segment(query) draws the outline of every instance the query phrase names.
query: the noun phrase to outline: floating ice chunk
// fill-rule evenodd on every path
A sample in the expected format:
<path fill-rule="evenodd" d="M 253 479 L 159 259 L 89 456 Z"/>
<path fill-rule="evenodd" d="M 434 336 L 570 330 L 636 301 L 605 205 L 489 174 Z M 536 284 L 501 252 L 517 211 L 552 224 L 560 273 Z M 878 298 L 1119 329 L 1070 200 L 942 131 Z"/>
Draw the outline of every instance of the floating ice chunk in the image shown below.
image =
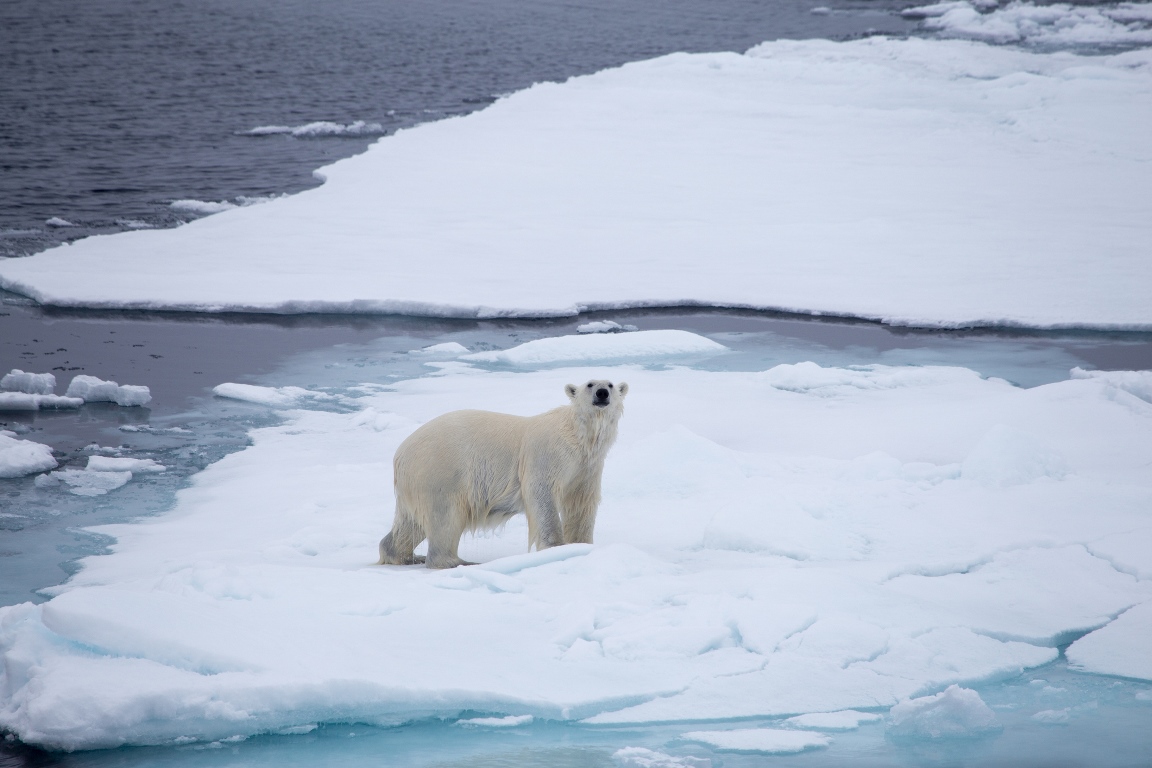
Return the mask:
<path fill-rule="evenodd" d="M 22 392 L 0 392 L 0 412 L 7 411 L 34 411 L 42 409 L 67 409 L 78 408 L 85 402 L 79 398 L 46 394 L 48 395 L 30 394 Z"/>
<path fill-rule="evenodd" d="M 978 0 L 971 2 L 958 0 L 906 9 L 903 13 L 906 17 L 924 19 L 925 27 L 949 37 L 996 43 L 1021 43 L 1045 46 L 1063 45 L 1145 45 L 1152 42 L 1152 29 L 1145 4 L 1123 3 L 1113 8 L 1099 8 L 1061 3 L 1042 5 L 1025 2 L 1012 2 L 999 9 L 995 0 Z"/>
<path fill-rule="evenodd" d="M 105 381 L 93 376 L 83 375 L 76 375 L 70 384 L 66 393 L 67 397 L 81 398 L 85 402 L 113 402 L 118 405 L 127 407 L 147 405 L 151 400 L 150 390 L 147 386 L 133 385 L 120 385 L 113 381 Z"/>
<path fill-rule="evenodd" d="M 132 219 L 117 219 L 115 223 L 128 229 L 149 229 L 154 228 L 154 225 L 142 220 Z"/>
<path fill-rule="evenodd" d="M 72 227 L 76 225 L 60 217 L 51 217 L 45 221 L 45 225 L 49 227 L 58 228 Z"/>
<path fill-rule="evenodd" d="M 1031 716 L 1031 720 L 1045 724 L 1063 724 L 1069 722 L 1070 718 L 1070 707 L 1056 710 L 1053 709 L 1040 711 Z"/>
<path fill-rule="evenodd" d="M 790 754 L 817 748 L 827 747 L 832 741 L 828 736 L 816 732 L 777 729 L 739 729 L 719 731 L 698 731 L 682 734 L 680 739 L 706 744 L 718 750 L 723 751 L 769 754 Z"/>
<path fill-rule="evenodd" d="M 852 730 L 857 728 L 863 723 L 875 722 L 881 719 L 880 714 L 862 712 L 855 710 L 842 710 L 844 711 L 805 714 L 788 718 L 785 722 L 790 725 L 806 728 L 814 728 L 824 730 Z"/>
<path fill-rule="evenodd" d="M 1145 602 L 1129 609 L 1107 625 L 1075 641 L 1065 653 L 1072 668 L 1087 672 L 1148 680 L 1152 680 L 1152 653 L 1149 649 L 1149 640 L 1152 636 L 1152 602 Z"/>
<path fill-rule="evenodd" d="M 411 350 L 409 354 L 416 355 L 441 356 L 456 356 L 466 354 L 469 352 L 468 348 L 457 342 L 448 342 L 444 343 L 432 345 L 418 350 Z"/>
<path fill-rule="evenodd" d="M 168 206 L 176 211 L 203 214 L 212 214 L 234 209 L 238 207 L 236 204 L 228 201 L 203 201 L 191 199 L 182 199 L 172 201 Z"/>
<path fill-rule="evenodd" d="M 1004 425 L 996 425 L 986 434 L 964 460 L 961 469 L 962 478 L 982 485 L 1004 487 L 1028 483 L 1042 478 L 1061 479 L 1066 473 L 1066 465 L 1062 457 L 1029 435 Z"/>
<path fill-rule="evenodd" d="M 710 759 L 687 756 L 677 757 L 661 752 L 639 747 L 625 747 L 614 752 L 612 756 L 613 762 L 622 768 L 711 768 L 712 764 Z"/>
<path fill-rule="evenodd" d="M 524 366 L 601 361 L 612 361 L 683 355 L 712 355 L 727 351 L 726 347 L 702 336 L 682 330 L 655 330 L 623 334 L 606 334 L 572 335 L 534 340 L 506 350 L 475 353 L 463 356 L 462 360 L 518 366 Z"/>
<path fill-rule="evenodd" d="M 935 695 L 905 700 L 892 707 L 889 717 L 888 731 L 890 735 L 901 738 L 926 738 L 931 739 L 976 737 L 1001 730 L 994 713 L 985 703 L 976 691 L 953 684 L 944 691 Z"/>
<path fill-rule="evenodd" d="M 15 478 L 55 468 L 57 463 L 49 446 L 26 440 L 17 439 L 12 432 L 4 431 L 0 433 L 0 478 Z"/>
<path fill-rule="evenodd" d="M 480 727 L 489 727 L 500 728 L 515 727 L 532 723 L 535 718 L 531 715 L 521 715 L 519 716 L 491 717 L 485 717 L 464 719 L 457 721 L 457 725 Z"/>
<path fill-rule="evenodd" d="M 250 136 L 289 135 L 299 138 L 306 138 L 341 136 L 362 136 L 379 135 L 385 132 L 381 123 L 367 122 L 360 119 L 351 123 L 344 124 L 328 121 L 318 121 L 295 127 L 275 125 L 259 126 L 246 132 Z"/>
<path fill-rule="evenodd" d="M 1127 392 L 1145 401 L 1152 402 L 1152 371 L 1104 371 L 1086 370 L 1075 366 L 1070 372 L 1072 379 L 1089 379 L 1102 381 L 1113 387 Z"/>
<path fill-rule="evenodd" d="M 101 456 L 89 456 L 86 469 L 91 471 L 110 472 L 153 473 L 160 473 L 166 471 L 165 466 L 151 459 L 120 458 Z"/>
<path fill-rule="evenodd" d="M 328 401 L 335 400 L 336 396 L 295 386 L 271 387 L 234 383 L 224 383 L 214 387 L 213 392 L 216 396 L 280 408 L 298 407 L 309 401 Z"/>
<path fill-rule="evenodd" d="M 124 485 L 132 479 L 132 471 L 113 471 L 109 472 L 101 471 L 66 469 L 51 473 L 52 477 L 68 485 L 71 493 L 82 496 L 94 496 L 103 495 Z"/>
<path fill-rule="evenodd" d="M 609 333 L 632 332 L 639 330 L 635 325 L 622 325 L 614 321 L 607 320 L 603 321 L 593 321 L 577 326 L 577 332 L 582 334 L 593 333 Z"/>
<path fill-rule="evenodd" d="M 0 389 L 10 391 L 44 395 L 53 394 L 56 384 L 56 380 L 54 375 L 50 373 L 44 373 L 40 374 L 25 372 L 19 369 L 14 369 L 0 380 Z"/>
<path fill-rule="evenodd" d="M 39 409 L 39 396 L 20 392 L 0 392 L 0 412 L 34 411 Z"/>

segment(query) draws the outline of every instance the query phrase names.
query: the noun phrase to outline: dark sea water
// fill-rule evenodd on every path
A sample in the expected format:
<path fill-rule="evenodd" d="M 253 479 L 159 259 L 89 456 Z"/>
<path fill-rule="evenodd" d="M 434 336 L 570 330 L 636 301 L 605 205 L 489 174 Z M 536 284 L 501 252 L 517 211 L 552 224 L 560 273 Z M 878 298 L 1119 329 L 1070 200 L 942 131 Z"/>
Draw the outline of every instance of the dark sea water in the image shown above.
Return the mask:
<path fill-rule="evenodd" d="M 507 0 L 1 0 L 0 5 L 0 256 L 23 255 L 87 235 L 148 226 L 174 226 L 196 214 L 170 208 L 172 200 L 226 201 L 295 192 L 317 184 L 313 169 L 361 151 L 379 136 L 413 124 L 483 108 L 497 96 L 541 81 L 556 80 L 674 51 L 744 50 L 769 38 L 853 37 L 874 32 L 904 33 L 915 27 L 896 12 L 915 3 L 891 0 Z M 318 121 L 365 126 L 351 135 L 296 137 L 289 134 L 249 135 L 252 129 L 269 126 L 298 127 Z M 54 217 L 76 226 L 49 226 Z"/>

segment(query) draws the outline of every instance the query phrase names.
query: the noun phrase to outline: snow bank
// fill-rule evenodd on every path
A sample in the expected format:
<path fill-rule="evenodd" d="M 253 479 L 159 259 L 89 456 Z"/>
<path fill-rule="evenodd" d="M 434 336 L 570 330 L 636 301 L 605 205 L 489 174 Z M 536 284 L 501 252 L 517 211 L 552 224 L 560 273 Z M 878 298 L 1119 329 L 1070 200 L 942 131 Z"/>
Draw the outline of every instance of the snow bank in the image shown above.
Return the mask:
<path fill-rule="evenodd" d="M 831 743 L 831 739 L 823 734 L 811 732 L 775 729 L 741 729 L 718 731 L 696 731 L 683 734 L 680 739 L 706 744 L 720 751 L 768 754 L 789 754 L 827 746 Z"/>
<path fill-rule="evenodd" d="M 86 402 L 113 402 L 118 405 L 127 407 L 147 405 L 151 400 L 150 390 L 147 386 L 135 385 L 120 385 L 113 381 L 105 381 L 93 376 L 79 375 L 74 377 L 67 390 L 66 396 L 72 398 L 78 398 Z"/>
<path fill-rule="evenodd" d="M 1152 121 L 1152 50 L 1105 56 L 1027 52 L 965 41 L 871 38 L 857 41 L 776 41 L 741 54 L 675 54 L 512 94 L 482 111 L 405 130 L 377 141 L 367 152 L 324 168 L 325 185 L 266 205 L 240 207 L 169 230 L 144 230 L 89 238 L 35 255 L 0 262 L 0 285 L 53 305 L 282 312 L 378 312 L 464 317 L 557 316 L 593 309 L 704 304 L 840 314 L 925 326 L 1004 325 L 1152 328 L 1152 265 L 1144 245 L 1152 239 L 1152 182 L 1146 133 Z"/>
<path fill-rule="evenodd" d="M 902 13 L 907 17 L 925 19 L 926 28 L 941 32 L 944 36 L 996 43 L 1022 43 L 1043 47 L 1092 46 L 1135 46 L 1152 44 L 1152 3 L 1120 3 L 1111 7 L 1058 3 L 1039 5 L 1028 2 L 1009 2 L 998 8 L 996 1 L 947 0 L 936 4 L 905 9 Z"/>
<path fill-rule="evenodd" d="M 1116 543 L 1152 526 L 1152 404 L 1119 392 L 1104 378 L 1076 378 L 1027 390 L 959 368 L 781 366 L 757 373 L 629 366 L 526 371 L 486 369 L 460 364 L 359 397 L 359 413 L 293 410 L 282 425 L 252 431 L 252 445 L 195 475 L 169 512 L 143 521 L 92 529 L 117 539 L 110 555 L 94 557 L 45 604 L 0 608 L 0 726 L 29 743 L 69 749 L 216 740 L 331 722 L 395 723 L 426 717 L 524 717 L 615 725 L 808 715 L 892 708 L 892 732 L 917 738 L 991 728 L 983 705 L 959 687 L 1003 679 L 1054 660 L 1070 640 L 1069 659 L 1085 668 L 1107 657 L 1137 659 L 1146 640 L 1152 582 L 1135 577 L 1150 556 Z M 480 408 L 530 415 L 564 402 L 563 384 L 595 375 L 628 380 L 632 388 L 620 438 L 608 460 L 595 545 L 572 545 L 530 554 L 521 517 L 494 534 L 465 538 L 460 554 L 483 565 L 446 571 L 375 566 L 377 542 L 391 525 L 391 459 L 396 446 L 418 425 L 451 408 Z M 1006 485 L 964 475 L 964 462 L 1005 429 L 1062 458 L 1062 474 L 1030 474 Z M 748 748 L 774 749 L 797 737 L 758 732 Z"/>
<path fill-rule="evenodd" d="M 554 364 L 586 363 L 597 361 L 617 361 L 629 359 L 647 359 L 674 356 L 713 355 L 727 351 L 726 347 L 700 335 L 680 330 L 653 330 L 626 334 L 596 335 L 574 335 L 534 340 L 506 350 L 475 353 L 461 356 L 460 360 L 524 367 Z"/>
<path fill-rule="evenodd" d="M 15 478 L 55 468 L 57 463 L 49 446 L 17 438 L 15 434 L 9 431 L 0 431 L 0 478 Z"/>
<path fill-rule="evenodd" d="M 0 379 L 0 390 L 19 392 L 30 394 L 45 395 L 53 394 L 56 384 L 55 376 L 50 373 L 37 374 L 25 372 L 19 369 L 14 369 Z"/>
<path fill-rule="evenodd" d="M 890 735 L 900 738 L 926 738 L 930 739 L 976 737 L 1001 730 L 994 713 L 984 702 L 976 691 L 952 685 L 937 695 L 911 699 L 901 702 L 890 710 L 888 730 Z"/>

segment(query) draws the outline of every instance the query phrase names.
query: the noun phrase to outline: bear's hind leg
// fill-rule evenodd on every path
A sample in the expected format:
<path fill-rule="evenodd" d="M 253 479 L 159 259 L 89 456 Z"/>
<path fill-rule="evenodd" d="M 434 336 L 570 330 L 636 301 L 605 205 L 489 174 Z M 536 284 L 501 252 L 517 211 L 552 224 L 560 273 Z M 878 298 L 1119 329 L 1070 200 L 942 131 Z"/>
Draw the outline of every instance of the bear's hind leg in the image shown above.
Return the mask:
<path fill-rule="evenodd" d="M 425 562 L 425 557 L 413 555 L 413 549 L 425 538 L 424 530 L 406 514 L 402 514 L 398 508 L 392 531 L 383 538 L 380 543 L 380 559 L 377 564 L 409 565 Z"/>
<path fill-rule="evenodd" d="M 476 564 L 461 559 L 458 554 L 459 543 L 465 529 L 466 511 L 446 502 L 434 509 L 429 521 L 427 568 L 443 569 Z"/>

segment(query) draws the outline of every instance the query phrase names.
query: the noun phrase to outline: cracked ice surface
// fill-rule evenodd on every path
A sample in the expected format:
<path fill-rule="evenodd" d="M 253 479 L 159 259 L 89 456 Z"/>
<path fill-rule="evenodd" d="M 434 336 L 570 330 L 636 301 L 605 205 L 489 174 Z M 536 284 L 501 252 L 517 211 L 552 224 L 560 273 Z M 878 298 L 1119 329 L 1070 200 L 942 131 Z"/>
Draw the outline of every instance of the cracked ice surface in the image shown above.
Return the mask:
<path fill-rule="evenodd" d="M 1140 677 L 1151 596 L 1152 550 L 1125 544 L 1152 529 L 1152 405 L 1128 391 L 1125 377 L 1076 378 L 1027 390 L 959 368 L 781 366 L 759 373 L 617 367 L 495 372 L 455 361 L 436 364 L 435 373 L 361 396 L 361 412 L 288 411 L 284 425 L 253 431 L 253 445 L 200 472 L 163 517 L 97 529 L 118 539 L 111 555 L 95 557 L 48 603 L 0 609 L 0 724 L 28 742 L 71 748 L 216 739 L 334 721 L 391 723 L 424 716 L 456 717 L 466 710 L 493 716 L 636 723 L 875 710 L 1048 663 L 1073 639 L 1068 658 L 1083 669 Z M 474 407 L 529 415 L 563 403 L 562 385 L 594 375 L 631 384 L 619 442 L 608 461 L 595 543 L 525 554 L 527 534 L 520 518 L 498 534 L 466 539 L 462 554 L 485 564 L 446 572 L 374 565 L 376 543 L 391 523 L 391 453 L 415 426 L 447 410 Z"/>

